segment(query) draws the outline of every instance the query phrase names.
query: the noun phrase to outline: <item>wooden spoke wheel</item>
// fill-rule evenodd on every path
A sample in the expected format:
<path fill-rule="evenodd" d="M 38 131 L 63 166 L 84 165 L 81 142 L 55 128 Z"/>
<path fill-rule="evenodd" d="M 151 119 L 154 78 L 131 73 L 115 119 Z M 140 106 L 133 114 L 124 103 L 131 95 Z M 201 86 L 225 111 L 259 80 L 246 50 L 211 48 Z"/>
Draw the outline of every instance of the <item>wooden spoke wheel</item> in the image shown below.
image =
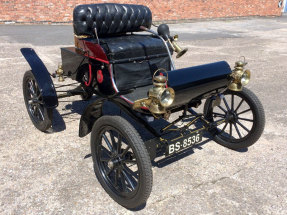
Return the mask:
<path fill-rule="evenodd" d="M 52 123 L 53 113 L 53 109 L 49 109 L 45 107 L 43 101 L 42 94 L 39 88 L 36 80 L 32 72 L 33 71 L 27 71 L 24 76 L 23 81 L 23 92 L 25 104 L 29 115 L 31 120 L 36 128 L 43 132 L 48 130 L 51 127 Z"/>
<path fill-rule="evenodd" d="M 248 88 L 243 88 L 243 90 L 238 92 L 227 90 L 224 95 L 219 106 L 212 107 L 212 99 L 207 99 L 204 109 L 204 113 L 207 120 L 214 122 L 224 119 L 227 121 L 211 131 L 214 136 L 214 140 L 218 143 L 229 148 L 233 149 L 237 149 L 249 147 L 257 141 L 261 135 L 264 129 L 265 123 L 265 116 L 263 108 L 261 103 L 254 93 L 247 89 Z"/>
<path fill-rule="evenodd" d="M 91 142 L 91 149 L 93 158 L 95 174 L 103 187 L 112 198 L 117 202 L 127 208 L 136 208 L 144 204 L 149 196 L 152 188 L 152 175 L 151 164 L 149 155 L 141 138 L 133 126 L 123 118 L 118 116 L 103 116 L 96 121 L 92 129 Z"/>

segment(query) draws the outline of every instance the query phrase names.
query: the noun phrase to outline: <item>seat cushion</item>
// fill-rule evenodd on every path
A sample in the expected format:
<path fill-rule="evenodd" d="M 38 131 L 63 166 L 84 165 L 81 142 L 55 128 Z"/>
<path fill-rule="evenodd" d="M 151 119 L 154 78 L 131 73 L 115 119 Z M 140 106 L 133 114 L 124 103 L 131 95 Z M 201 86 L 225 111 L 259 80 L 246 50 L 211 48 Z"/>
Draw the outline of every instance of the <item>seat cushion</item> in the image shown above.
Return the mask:
<path fill-rule="evenodd" d="M 120 63 L 138 61 L 155 58 L 162 57 L 167 57 L 168 55 L 166 48 L 162 41 L 158 38 L 148 35 L 121 35 L 123 36 L 114 37 L 100 38 L 100 43 L 104 50 L 108 58 L 111 63 Z M 88 37 L 88 41 L 97 43 L 97 39 L 89 39 Z M 172 50 L 170 46 L 170 51 L 172 54 Z"/>
<path fill-rule="evenodd" d="M 128 32 L 134 32 L 141 31 L 140 26 L 143 26 L 149 28 L 151 27 L 152 19 L 152 14 L 149 8 L 145 6 L 141 5 L 122 4 L 108 3 L 102 4 L 93 4 L 79 5 L 74 8 L 73 15 L 73 21 L 74 33 L 79 36 L 82 35 L 95 36 L 95 27 L 99 37 L 115 35 L 116 34 L 124 34 Z"/>
<path fill-rule="evenodd" d="M 111 61 L 115 61 L 124 60 L 129 61 L 140 60 L 159 57 L 168 56 L 166 48 L 162 41 L 158 38 L 148 35 L 125 35 L 127 36 L 115 37 L 105 38 L 101 39 L 102 45 L 106 52 L 108 57 Z"/>

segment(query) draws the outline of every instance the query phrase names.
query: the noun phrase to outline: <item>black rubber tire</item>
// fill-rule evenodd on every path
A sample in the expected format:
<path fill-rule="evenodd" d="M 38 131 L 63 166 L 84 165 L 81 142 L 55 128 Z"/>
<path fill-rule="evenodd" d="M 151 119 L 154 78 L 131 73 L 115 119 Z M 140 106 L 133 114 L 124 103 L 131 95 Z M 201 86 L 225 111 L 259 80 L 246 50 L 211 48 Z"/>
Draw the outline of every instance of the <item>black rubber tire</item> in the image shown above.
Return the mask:
<path fill-rule="evenodd" d="M 29 94 L 28 85 L 29 80 L 33 80 L 36 84 L 37 82 L 31 70 L 28 71 L 26 71 L 23 78 L 23 94 L 24 100 L 26 107 L 27 111 L 32 122 L 37 129 L 43 132 L 44 132 L 48 131 L 51 127 L 52 126 L 53 114 L 53 109 L 46 108 L 44 105 L 40 105 L 43 112 L 43 115 L 44 119 L 42 120 L 39 119 L 30 111 L 28 102 L 29 98 Z M 41 93 L 39 89 L 38 88 L 39 92 L 38 93 L 41 100 Z"/>
<path fill-rule="evenodd" d="M 93 159 L 95 173 L 100 183 L 107 193 L 119 204 L 129 209 L 135 209 L 145 204 L 151 192 L 152 188 L 153 175 L 152 174 L 152 168 L 150 158 L 146 148 L 140 136 L 133 126 L 126 120 L 119 116 L 102 116 L 94 123 L 91 134 L 91 151 Z M 99 168 L 99 164 L 96 155 L 96 148 L 103 138 L 99 137 L 101 133 L 107 126 L 115 129 L 120 132 L 123 137 L 129 142 L 130 146 L 134 153 L 137 161 L 138 168 L 139 174 L 139 178 L 138 187 L 135 194 L 130 198 L 125 198 L 119 195 L 112 190 L 104 179 L 104 177 L 101 173 Z"/>
<path fill-rule="evenodd" d="M 251 109 L 253 114 L 254 122 L 252 128 L 247 136 L 239 140 L 233 140 L 227 141 L 223 139 L 218 135 L 216 134 L 218 133 L 217 129 L 215 129 L 211 130 L 211 134 L 213 135 L 214 141 L 221 145 L 231 149 L 236 150 L 246 148 L 252 145 L 259 139 L 262 134 L 264 130 L 265 124 L 265 115 L 263 107 L 260 101 L 256 95 L 250 90 L 246 88 L 243 88 L 243 90 L 237 92 L 228 90 L 223 93 L 224 95 L 231 94 L 238 95 L 242 96 L 249 105 Z M 212 111 L 211 103 L 212 101 L 210 98 L 206 100 L 204 107 L 204 114 L 207 120 L 212 122 L 213 120 L 210 116 L 210 111 Z"/>

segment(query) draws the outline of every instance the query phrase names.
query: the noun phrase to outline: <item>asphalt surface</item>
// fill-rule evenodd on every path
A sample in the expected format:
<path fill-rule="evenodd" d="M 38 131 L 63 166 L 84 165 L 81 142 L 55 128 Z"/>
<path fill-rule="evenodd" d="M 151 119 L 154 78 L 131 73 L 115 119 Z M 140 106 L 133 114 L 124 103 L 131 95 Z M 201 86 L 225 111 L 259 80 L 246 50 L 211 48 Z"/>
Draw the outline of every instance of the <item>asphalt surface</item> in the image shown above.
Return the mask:
<path fill-rule="evenodd" d="M 78 130 L 80 115 L 89 102 L 76 101 L 77 97 L 67 100 L 68 102 L 61 103 L 55 112 L 54 133 L 48 134 L 40 132 L 34 128 L 29 118 L 24 105 L 22 91 L 22 80 L 24 72 L 30 68 L 18 49 L 25 47 L 33 47 L 51 72 L 55 71 L 60 60 L 60 47 L 73 45 L 72 26 L 30 26 L 4 25 L 0 26 L 0 107 L 1 112 L 0 129 L 0 214 L 166 214 L 287 214 L 287 139 L 286 124 L 287 110 L 286 99 L 287 89 L 286 85 L 287 75 L 287 16 L 278 18 L 256 18 L 221 21 L 208 21 L 170 25 L 171 32 L 179 34 L 180 46 L 189 48 L 189 52 L 176 61 L 176 66 L 180 68 L 225 60 L 232 66 L 240 56 L 245 56 L 252 73 L 252 78 L 248 86 L 262 101 L 266 115 L 266 125 L 264 133 L 256 144 L 243 151 L 232 151 L 217 144 L 211 140 L 207 140 L 187 153 L 172 160 L 153 167 L 153 189 L 145 207 L 137 211 L 129 211 L 113 201 L 102 188 L 94 175 L 90 153 L 89 136 L 78 138 Z"/>

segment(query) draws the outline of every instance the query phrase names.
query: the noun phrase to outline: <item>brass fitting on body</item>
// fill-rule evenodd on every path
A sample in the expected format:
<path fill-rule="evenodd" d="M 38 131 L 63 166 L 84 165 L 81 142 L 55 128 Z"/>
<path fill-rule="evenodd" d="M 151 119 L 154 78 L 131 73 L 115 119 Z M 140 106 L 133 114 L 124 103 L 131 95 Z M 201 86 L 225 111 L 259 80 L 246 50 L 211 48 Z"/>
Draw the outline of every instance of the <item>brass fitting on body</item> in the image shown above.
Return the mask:
<path fill-rule="evenodd" d="M 64 80 L 63 74 L 64 72 L 62 68 L 62 65 L 59 65 L 57 70 L 56 71 L 56 76 L 57 74 L 59 78 L 58 79 L 59 82 L 63 82 Z"/>
<path fill-rule="evenodd" d="M 176 58 L 180 58 L 183 55 L 188 51 L 188 48 L 186 48 L 182 49 L 176 42 L 178 39 L 178 35 L 175 35 L 173 38 L 169 39 L 168 40 L 168 41 L 170 44 L 173 50 L 177 53 Z"/>
<path fill-rule="evenodd" d="M 230 75 L 231 79 L 232 79 L 230 85 L 229 83 L 228 89 L 232 90 L 233 91 L 241 91 L 243 87 L 244 86 L 248 84 L 251 76 L 251 73 L 249 69 L 244 70 L 244 68 L 247 64 L 247 62 L 240 60 L 235 63 L 235 65 L 234 69 Z"/>
<path fill-rule="evenodd" d="M 175 97 L 175 93 L 173 89 L 169 87 L 166 87 L 167 81 L 168 80 L 167 76 L 159 75 L 155 76 L 156 74 L 159 70 L 158 70 L 154 73 L 153 82 L 153 86 L 148 92 L 148 98 L 138 99 L 140 100 L 135 101 L 134 106 L 133 104 L 133 109 L 138 109 L 142 107 L 144 107 L 148 108 L 151 113 L 154 114 L 165 114 L 167 113 L 166 108 L 170 106 L 173 102 Z"/>

